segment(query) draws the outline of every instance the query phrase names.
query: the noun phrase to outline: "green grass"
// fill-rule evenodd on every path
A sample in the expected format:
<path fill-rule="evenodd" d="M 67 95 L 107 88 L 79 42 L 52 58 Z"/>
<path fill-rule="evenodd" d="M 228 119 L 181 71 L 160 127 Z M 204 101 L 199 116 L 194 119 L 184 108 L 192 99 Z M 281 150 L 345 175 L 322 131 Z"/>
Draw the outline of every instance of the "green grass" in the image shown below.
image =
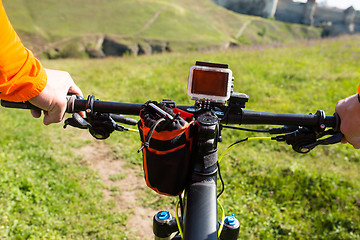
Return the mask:
<path fill-rule="evenodd" d="M 181 51 L 224 47 L 231 42 L 241 44 L 253 44 L 282 42 L 289 42 L 299 38 L 319 38 L 322 30 L 304 26 L 284 23 L 266 19 L 238 14 L 225 9 L 208 0 L 191 1 L 187 0 L 176 1 L 172 0 L 150 0 L 128 1 L 109 0 L 105 1 L 87 0 L 38 1 L 34 0 L 4 0 L 3 2 L 14 27 L 20 34 L 26 46 L 34 46 L 39 45 L 39 37 L 49 42 L 55 42 L 59 40 L 66 39 L 77 42 L 81 41 L 86 42 L 90 40 L 84 40 L 95 34 L 104 34 L 115 35 L 122 38 L 126 41 L 139 42 L 146 40 L 152 41 L 156 40 L 168 43 L 172 51 Z M 237 36 L 241 28 L 247 21 L 251 22 L 241 36 Z M 42 45 L 46 46 L 46 42 Z"/>
<path fill-rule="evenodd" d="M 75 158 L 71 152 L 71 141 L 67 140 L 72 136 L 66 135 L 61 136 L 60 126 L 45 128 L 39 122 L 31 120 L 28 112 L 8 111 L 1 111 L 2 140 L 0 144 L 1 151 L 0 160 L 0 239 L 105 239 L 124 238 L 126 234 L 122 223 L 127 219 L 125 214 L 111 211 L 115 203 L 104 201 L 102 193 L 102 184 L 96 173 L 90 170 L 84 171 L 84 167 L 80 164 L 79 159 Z"/>
<path fill-rule="evenodd" d="M 117 58 L 101 60 L 70 60 L 42 61 L 46 67 L 67 70 L 86 94 L 94 94 L 97 98 L 105 100 L 142 103 L 150 99 L 159 101 L 163 98 L 170 98 L 181 104 L 191 104 L 186 94 L 188 68 L 198 60 L 228 63 L 235 77 L 235 91 L 248 94 L 250 99 L 246 109 L 274 112 L 308 113 L 323 109 L 329 115 L 333 114 L 336 101 L 356 92 L 360 71 L 360 58 L 359 35 L 326 40 L 297 42 L 289 45 L 248 47 L 230 51 L 216 51 L 182 54 L 178 53 L 150 56 Z M 226 187 L 224 194 L 221 198 L 227 214 L 235 213 L 241 224 L 240 239 L 359 239 L 360 235 L 360 153 L 347 145 L 320 146 L 308 154 L 297 154 L 285 143 L 252 141 L 235 146 L 224 158 L 221 164 Z M 131 239 L 125 226 L 129 215 L 121 210 L 115 210 L 113 202 L 104 199 L 102 195 L 103 186 L 96 173 L 80 163 L 79 157 L 74 157 L 74 152 L 89 141 L 78 136 L 79 130 L 72 129 L 62 130 L 60 125 L 42 127 L 40 120 L 33 120 L 27 112 L 19 110 L 0 109 L 0 124 L 2 128 L 0 163 L 0 237 L 8 239 Z M 113 135 L 104 142 L 110 147 L 115 157 L 125 158 L 129 167 L 141 165 L 141 156 L 135 152 L 140 146 L 138 134 L 122 133 Z M 149 191 L 142 195 L 139 204 L 146 206 L 159 207 L 171 204 L 172 198 L 161 198 L 156 202 L 157 196 Z M 219 145 L 220 153 L 232 142 L 248 136 L 262 136 L 262 134 L 253 134 L 223 130 L 224 142 Z M 112 180 L 122 179 L 123 175 L 113 175 Z M 107 188 L 116 194 L 121 188 Z"/>

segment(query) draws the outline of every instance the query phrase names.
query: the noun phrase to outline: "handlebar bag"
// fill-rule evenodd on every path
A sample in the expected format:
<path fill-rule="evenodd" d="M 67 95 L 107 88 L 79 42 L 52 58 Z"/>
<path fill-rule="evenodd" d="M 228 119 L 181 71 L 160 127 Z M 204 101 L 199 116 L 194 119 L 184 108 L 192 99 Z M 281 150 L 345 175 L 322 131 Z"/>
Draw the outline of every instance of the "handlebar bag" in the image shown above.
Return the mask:
<path fill-rule="evenodd" d="M 176 196 L 182 193 L 184 189 L 189 176 L 190 157 L 192 142 L 191 125 L 192 127 L 192 115 L 177 108 L 171 108 L 161 103 L 151 102 L 175 118 L 173 121 L 166 120 L 157 114 L 148 106 L 149 102 L 142 106 L 140 113 L 140 120 L 138 126 L 142 143 L 143 166 L 146 184 L 149 187 L 160 194 L 170 196 Z"/>

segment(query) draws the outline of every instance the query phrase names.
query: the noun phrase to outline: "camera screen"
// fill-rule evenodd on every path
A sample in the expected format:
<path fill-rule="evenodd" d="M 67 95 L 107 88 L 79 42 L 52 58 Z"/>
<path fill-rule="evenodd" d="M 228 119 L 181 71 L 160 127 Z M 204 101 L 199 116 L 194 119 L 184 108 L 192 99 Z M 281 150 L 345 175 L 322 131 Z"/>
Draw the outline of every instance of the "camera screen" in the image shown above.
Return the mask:
<path fill-rule="evenodd" d="M 208 71 L 200 69 L 194 69 L 193 74 L 191 90 L 191 93 L 196 94 L 210 95 L 213 96 L 226 97 L 228 89 L 229 74 L 228 72 L 212 71 Z"/>

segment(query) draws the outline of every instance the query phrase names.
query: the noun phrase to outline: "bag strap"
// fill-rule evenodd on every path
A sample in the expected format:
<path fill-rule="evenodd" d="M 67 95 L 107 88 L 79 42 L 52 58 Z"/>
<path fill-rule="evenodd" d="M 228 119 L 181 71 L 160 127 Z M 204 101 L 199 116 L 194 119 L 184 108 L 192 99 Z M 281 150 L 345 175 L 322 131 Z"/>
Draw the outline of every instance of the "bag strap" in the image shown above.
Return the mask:
<path fill-rule="evenodd" d="M 146 137 L 145 141 L 141 147 L 137 152 L 139 153 L 144 148 L 148 148 L 149 146 L 150 141 L 154 132 L 156 128 L 161 122 L 166 121 L 166 119 L 165 118 L 161 118 L 157 120 L 151 127 L 149 133 Z"/>

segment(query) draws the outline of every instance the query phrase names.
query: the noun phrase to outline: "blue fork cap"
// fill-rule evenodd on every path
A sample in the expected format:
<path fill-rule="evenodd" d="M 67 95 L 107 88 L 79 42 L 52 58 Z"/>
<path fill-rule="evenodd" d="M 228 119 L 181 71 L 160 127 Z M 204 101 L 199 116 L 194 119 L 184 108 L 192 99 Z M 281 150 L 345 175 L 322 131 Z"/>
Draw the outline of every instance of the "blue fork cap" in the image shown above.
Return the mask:
<path fill-rule="evenodd" d="M 171 213 L 170 215 L 169 211 L 159 211 L 157 214 L 157 218 L 160 220 L 165 221 L 171 218 Z"/>

